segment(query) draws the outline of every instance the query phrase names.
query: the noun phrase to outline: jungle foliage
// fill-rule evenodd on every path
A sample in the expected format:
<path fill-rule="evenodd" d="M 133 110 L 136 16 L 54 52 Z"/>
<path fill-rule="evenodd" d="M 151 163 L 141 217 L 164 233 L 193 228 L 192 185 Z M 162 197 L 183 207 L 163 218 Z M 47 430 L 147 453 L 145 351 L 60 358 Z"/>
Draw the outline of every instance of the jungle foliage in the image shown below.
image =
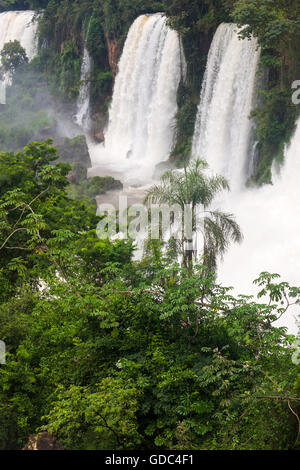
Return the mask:
<path fill-rule="evenodd" d="M 247 296 L 233 296 L 231 289 L 218 285 L 213 275 L 203 266 L 193 265 L 192 269 L 181 268 L 168 250 L 163 253 L 157 243 L 149 244 L 142 261 L 133 261 L 134 242 L 127 240 L 111 242 L 97 239 L 95 208 L 67 197 L 69 165 L 64 163 L 52 164 L 58 154 L 50 142 L 29 144 L 21 153 L 0 154 L 0 300 L 0 336 L 7 346 L 6 364 L 0 366 L 0 448 L 18 449 L 23 447 L 30 434 L 46 430 L 59 439 L 66 449 L 179 449 L 299 449 L 298 428 L 300 377 L 295 352 L 291 346 L 295 339 L 271 324 L 293 304 L 299 305 L 300 289 L 281 281 L 277 275 L 262 273 L 256 282 L 260 300 Z"/>
<path fill-rule="evenodd" d="M 21 46 L 19 42 L 15 40 L 16 41 L 11 41 L 5 44 L 2 50 L 0 51 L 1 63 L 4 73 L 14 73 L 22 65 L 28 62 L 28 60 L 25 49 Z"/>
<path fill-rule="evenodd" d="M 45 50 L 41 49 L 41 66 L 51 71 L 53 83 L 60 83 L 59 90 L 63 96 L 74 97 L 78 92 L 80 76 L 80 65 L 83 48 L 85 40 L 94 65 L 91 78 L 92 92 L 92 101 L 95 110 L 106 111 L 111 96 L 113 83 L 111 65 L 109 61 L 109 48 L 112 42 L 117 50 L 116 61 L 119 57 L 129 28 L 138 14 L 162 11 L 162 2 L 158 1 L 144 0 L 125 1 L 117 0 L 92 0 L 60 1 L 50 0 L 45 9 L 39 23 L 40 45 L 46 45 Z"/>

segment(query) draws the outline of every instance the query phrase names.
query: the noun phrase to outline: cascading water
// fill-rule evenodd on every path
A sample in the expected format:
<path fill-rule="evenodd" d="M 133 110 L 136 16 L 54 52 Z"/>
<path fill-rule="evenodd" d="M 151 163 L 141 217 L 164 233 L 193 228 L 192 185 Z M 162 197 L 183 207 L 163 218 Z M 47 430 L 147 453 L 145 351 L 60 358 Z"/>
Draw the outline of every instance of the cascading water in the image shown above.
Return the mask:
<path fill-rule="evenodd" d="M 29 60 L 33 59 L 37 52 L 37 42 L 36 37 L 37 27 L 37 23 L 32 21 L 36 12 L 33 11 L 13 11 L 9 12 L 0 13 L 0 52 L 7 42 L 17 40 L 25 50 Z M 6 97 L 6 86 L 11 84 L 11 73 L 5 73 L 0 79 L 0 103 L 5 103 Z"/>
<path fill-rule="evenodd" d="M 253 125 L 248 117 L 255 104 L 256 73 L 259 59 L 256 40 L 238 40 L 234 24 L 222 24 L 217 31 L 210 49 L 202 91 L 193 143 L 193 156 L 203 158 L 207 160 L 213 172 L 225 175 L 230 182 L 231 192 L 223 195 L 216 203 L 221 210 L 234 214 L 245 238 L 241 245 L 233 244 L 230 248 L 223 261 L 219 263 L 218 274 L 219 281 L 226 285 L 234 285 L 236 294 L 255 294 L 258 289 L 251 284 L 263 271 L 280 274 L 283 279 L 294 285 L 299 285 L 300 234 L 300 220 L 298 216 L 298 207 L 300 199 L 299 177 L 300 173 L 300 120 L 290 146 L 285 150 L 285 163 L 280 175 L 273 167 L 273 184 L 258 188 L 246 188 L 247 171 L 252 165 L 251 160 L 255 152 L 255 143 L 253 139 Z M 282 317 L 278 324 L 289 327 L 290 331 L 296 333 L 297 329 L 293 312 Z"/>
<path fill-rule="evenodd" d="M 116 78 L 112 102 L 109 115 L 109 123 L 105 135 L 105 144 L 91 148 L 91 157 L 94 165 L 108 164 L 117 170 L 123 172 L 125 179 L 130 177 L 140 182 L 150 182 L 156 164 L 167 159 L 174 144 L 175 130 L 175 117 L 177 110 L 177 91 L 180 81 L 185 74 L 186 66 L 179 37 L 176 32 L 167 27 L 165 18 L 161 13 L 152 15 L 143 15 L 137 18 L 130 29 L 119 65 L 119 72 Z"/>
<path fill-rule="evenodd" d="M 252 123 L 249 118 L 250 113 L 253 108 L 255 95 L 256 75 L 260 53 L 255 39 L 247 40 L 240 40 L 237 33 L 237 26 L 233 24 L 221 24 L 214 37 L 210 50 L 204 78 L 196 123 L 192 150 L 193 156 L 205 159 L 214 171 L 227 177 L 230 181 L 232 189 L 239 187 L 244 184 L 247 171 L 249 150 L 251 138 Z"/>
<path fill-rule="evenodd" d="M 20 42 L 21 46 L 25 49 L 27 55 L 30 61 L 37 53 L 37 43 L 36 39 L 37 23 L 32 21 L 36 12 L 32 11 L 11 11 L 9 12 L 0 13 L 0 49 L 1 51 L 5 43 L 16 40 Z"/>
<path fill-rule="evenodd" d="M 91 63 L 91 59 L 86 46 L 85 45 L 83 56 L 81 68 L 81 84 L 79 92 L 79 96 L 77 102 L 77 112 L 75 117 L 75 121 L 84 131 L 88 132 L 90 128 L 90 85 Z"/>

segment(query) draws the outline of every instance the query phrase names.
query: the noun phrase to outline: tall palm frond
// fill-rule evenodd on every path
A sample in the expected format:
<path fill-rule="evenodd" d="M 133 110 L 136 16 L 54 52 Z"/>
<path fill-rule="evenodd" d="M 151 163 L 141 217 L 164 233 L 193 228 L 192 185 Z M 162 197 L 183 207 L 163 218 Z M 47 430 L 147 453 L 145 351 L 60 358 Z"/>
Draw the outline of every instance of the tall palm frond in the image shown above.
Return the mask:
<path fill-rule="evenodd" d="M 225 190 L 230 191 L 228 182 L 223 176 L 215 175 L 212 176 L 207 173 L 208 165 L 204 160 L 196 159 L 182 170 L 168 170 L 161 177 L 161 183 L 150 188 L 146 195 L 145 202 L 152 202 L 161 205 L 166 204 L 170 206 L 178 204 L 183 212 L 186 204 L 190 206 L 192 210 L 193 220 L 193 232 L 201 231 L 204 239 L 204 248 L 205 261 L 210 269 L 215 270 L 216 264 L 217 256 L 223 256 L 231 242 L 241 242 L 242 236 L 240 229 L 232 214 L 228 214 L 217 210 L 213 211 L 208 211 L 209 207 L 218 193 Z M 197 208 L 201 206 L 203 210 L 200 223 L 197 214 Z M 185 240 L 181 239 L 181 243 L 183 247 Z M 188 259 L 191 258 L 189 253 Z"/>

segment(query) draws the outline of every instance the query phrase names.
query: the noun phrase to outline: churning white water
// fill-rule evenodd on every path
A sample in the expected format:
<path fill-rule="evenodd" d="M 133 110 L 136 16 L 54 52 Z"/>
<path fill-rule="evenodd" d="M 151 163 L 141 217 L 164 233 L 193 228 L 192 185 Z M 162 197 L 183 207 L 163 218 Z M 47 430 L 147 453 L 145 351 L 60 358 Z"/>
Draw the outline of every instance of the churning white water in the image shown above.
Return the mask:
<path fill-rule="evenodd" d="M 33 11 L 12 11 L 8 12 L 0 13 L 0 49 L 1 51 L 5 43 L 16 40 L 20 42 L 21 46 L 25 49 L 27 55 L 30 61 L 37 53 L 37 42 L 36 38 L 37 26 L 37 22 L 32 22 L 35 12 Z"/>
<path fill-rule="evenodd" d="M 237 33 L 237 26 L 233 24 L 221 24 L 215 35 L 209 52 L 207 65 L 202 88 L 196 123 L 192 150 L 193 156 L 205 159 L 214 171 L 227 177 L 230 181 L 232 188 L 241 187 L 245 181 L 249 158 L 249 149 L 251 141 L 251 130 L 253 125 L 249 118 L 250 113 L 253 108 L 255 96 L 255 90 L 257 79 L 256 73 L 260 54 L 256 39 L 246 40 L 240 40 Z"/>
<path fill-rule="evenodd" d="M 77 103 L 77 112 L 75 117 L 75 121 L 84 131 L 88 132 L 90 127 L 90 89 L 91 59 L 86 46 L 85 45 L 81 67 L 81 77 L 80 79 L 81 83 Z"/>
<path fill-rule="evenodd" d="M 258 289 L 250 284 L 255 280 L 262 271 L 281 274 L 282 280 L 289 282 L 291 285 L 300 286 L 300 221 L 299 212 L 300 190 L 299 178 L 300 172 L 300 120 L 290 145 L 285 152 L 285 163 L 280 173 L 273 169 L 273 185 L 268 185 L 258 189 L 246 189 L 237 193 L 231 193 L 221 208 L 234 213 L 240 225 L 244 235 L 244 242 L 240 245 L 235 245 L 231 247 L 223 262 L 219 267 L 219 279 L 226 285 L 233 285 L 238 293 L 256 293 Z M 297 333 L 296 317 L 300 313 L 292 309 L 281 318 L 279 324 L 288 327 L 291 332 Z"/>
<path fill-rule="evenodd" d="M 162 14 L 143 15 L 137 18 L 130 29 L 119 64 L 119 71 L 116 79 L 111 107 L 109 114 L 109 122 L 105 135 L 105 145 L 91 146 L 91 156 L 94 166 L 110 163 L 111 167 L 123 172 L 125 178 L 136 179 L 141 182 L 147 182 L 151 179 L 156 164 L 163 161 L 167 160 L 174 144 L 175 132 L 175 117 L 177 110 L 177 90 L 181 79 L 185 73 L 186 66 L 179 37 L 175 31 L 167 27 L 165 18 Z"/>
<path fill-rule="evenodd" d="M 299 177 L 300 173 L 300 120 L 290 146 L 285 151 L 285 162 L 280 174 L 273 168 L 273 185 L 249 189 L 244 186 L 247 176 L 247 168 L 251 167 L 253 125 L 248 117 L 255 103 L 256 73 L 260 54 L 255 40 L 238 40 L 235 24 L 222 24 L 217 31 L 210 49 L 198 113 L 193 144 L 193 157 L 199 156 L 207 160 L 213 172 L 225 175 L 229 181 L 232 189 L 228 195 L 223 195 L 216 204 L 220 209 L 235 215 L 244 235 L 244 242 L 240 245 L 234 244 L 219 265 L 218 274 L 219 280 L 226 286 L 234 286 L 236 294 L 256 294 L 258 288 L 251 283 L 264 271 L 281 274 L 282 279 L 294 285 L 300 285 L 300 218 L 298 212 L 300 197 Z M 280 324 L 289 327 L 290 331 L 296 333 L 297 329 L 295 316 L 296 312 L 292 310 L 281 318 Z"/>

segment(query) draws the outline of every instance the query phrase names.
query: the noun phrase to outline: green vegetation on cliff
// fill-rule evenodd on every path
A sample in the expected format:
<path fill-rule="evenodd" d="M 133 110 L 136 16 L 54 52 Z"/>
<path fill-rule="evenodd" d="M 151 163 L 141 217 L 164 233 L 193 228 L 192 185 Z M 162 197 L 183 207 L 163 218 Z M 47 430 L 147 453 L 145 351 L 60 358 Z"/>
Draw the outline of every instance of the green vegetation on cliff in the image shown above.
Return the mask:
<path fill-rule="evenodd" d="M 94 110 L 105 111 L 111 96 L 113 81 L 117 64 L 129 27 L 139 14 L 162 11 L 162 2 L 147 0 L 122 1 L 118 0 L 106 0 L 102 1 L 96 0 L 59 1 L 51 0 L 44 11 L 40 23 L 39 31 L 40 35 L 40 45 L 47 47 L 41 49 L 41 61 L 44 68 L 50 70 L 53 76 L 53 88 L 59 84 L 58 91 L 71 98 L 77 95 L 80 81 L 80 64 L 85 41 L 93 62 L 93 72 L 91 77 L 92 91 L 92 101 Z"/>
<path fill-rule="evenodd" d="M 82 131 L 73 125 L 62 104 L 53 98 L 49 91 L 47 77 L 39 68 L 39 58 L 33 60 L 30 64 L 19 65 L 17 72 L 13 76 L 12 85 L 7 88 L 5 105 L 0 105 L 0 152 L 21 150 L 29 141 L 45 139 L 47 137 L 52 137 L 59 150 L 62 161 L 71 163 L 76 161 L 88 168 L 91 164 L 85 137 L 83 135 L 79 135 L 73 138 L 62 137 L 64 134 L 64 127 L 71 128 L 71 132 L 75 135 Z M 71 115 L 71 107 L 69 114 Z"/>

